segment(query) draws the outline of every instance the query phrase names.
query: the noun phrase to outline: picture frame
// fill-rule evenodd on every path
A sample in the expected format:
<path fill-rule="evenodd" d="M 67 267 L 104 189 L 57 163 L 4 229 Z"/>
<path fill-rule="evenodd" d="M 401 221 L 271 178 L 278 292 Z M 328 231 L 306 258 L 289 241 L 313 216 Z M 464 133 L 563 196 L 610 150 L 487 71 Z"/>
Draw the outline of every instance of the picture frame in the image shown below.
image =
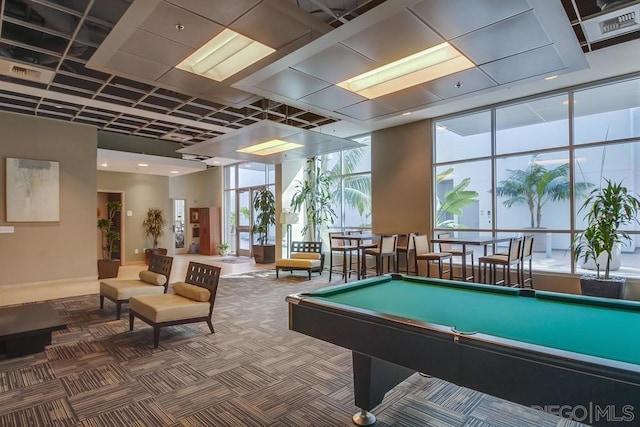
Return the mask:
<path fill-rule="evenodd" d="M 6 157 L 6 222 L 55 222 L 60 221 L 59 182 L 59 162 L 55 161 L 28 159 L 12 158 Z"/>

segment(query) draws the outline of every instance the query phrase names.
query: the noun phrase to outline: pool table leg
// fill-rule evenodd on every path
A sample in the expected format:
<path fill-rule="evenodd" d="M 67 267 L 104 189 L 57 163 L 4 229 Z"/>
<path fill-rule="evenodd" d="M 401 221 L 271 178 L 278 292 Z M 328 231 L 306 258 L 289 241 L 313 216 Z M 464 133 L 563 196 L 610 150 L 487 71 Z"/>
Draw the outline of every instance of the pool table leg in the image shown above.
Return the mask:
<path fill-rule="evenodd" d="M 398 384 L 416 372 L 413 370 L 356 352 L 352 352 L 353 359 L 354 389 L 355 405 L 362 410 L 353 416 L 353 420 L 355 424 L 367 426 L 375 423 L 375 416 L 368 412 L 381 403 L 386 393 Z"/>

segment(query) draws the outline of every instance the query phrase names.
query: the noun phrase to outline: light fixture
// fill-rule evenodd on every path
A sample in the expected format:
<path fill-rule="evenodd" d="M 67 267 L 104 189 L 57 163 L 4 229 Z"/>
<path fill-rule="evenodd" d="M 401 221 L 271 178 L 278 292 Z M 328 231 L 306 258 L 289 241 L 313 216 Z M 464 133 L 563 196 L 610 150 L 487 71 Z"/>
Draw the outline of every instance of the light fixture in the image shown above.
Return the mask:
<path fill-rule="evenodd" d="M 281 152 L 290 150 L 301 147 L 304 145 L 276 139 L 264 142 L 240 149 L 236 150 L 238 152 L 257 155 L 264 156 Z"/>
<path fill-rule="evenodd" d="M 409 112 L 406 112 L 402 113 L 402 116 L 406 116 L 411 115 L 411 114 L 410 110 Z"/>
<path fill-rule="evenodd" d="M 438 45 L 362 74 L 349 79 L 337 84 L 337 86 L 371 99 L 375 98 L 461 71 L 474 67 L 473 63 L 448 43 L 444 42 Z"/>
<path fill-rule="evenodd" d="M 179 174 L 180 172 L 176 170 L 171 170 L 170 173 L 173 174 Z"/>
<path fill-rule="evenodd" d="M 108 167 L 108 166 L 107 162 L 103 162 L 102 164 L 101 162 L 101 167 L 105 167 L 104 168 Z"/>
<path fill-rule="evenodd" d="M 552 80 L 557 78 L 559 76 L 557 75 L 550 75 L 552 76 L 548 76 L 543 79 L 547 80 Z"/>
<path fill-rule="evenodd" d="M 150 165 L 146 163 L 138 163 L 138 166 L 141 167 L 147 167 Z"/>
<path fill-rule="evenodd" d="M 274 52 L 274 49 L 240 34 L 226 28 L 175 67 L 217 81 L 222 81 Z"/>

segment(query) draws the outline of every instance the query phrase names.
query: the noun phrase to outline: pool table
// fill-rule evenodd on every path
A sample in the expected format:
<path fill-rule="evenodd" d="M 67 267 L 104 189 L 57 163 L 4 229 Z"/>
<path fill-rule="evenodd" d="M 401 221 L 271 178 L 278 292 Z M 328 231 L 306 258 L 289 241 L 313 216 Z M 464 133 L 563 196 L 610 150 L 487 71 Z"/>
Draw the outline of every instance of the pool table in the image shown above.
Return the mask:
<path fill-rule="evenodd" d="M 353 416 L 356 424 L 370 426 L 376 419 L 369 411 L 382 402 L 386 392 L 417 371 L 508 400 L 588 424 L 600 426 L 635 426 L 640 420 L 640 302 L 599 298 L 393 274 L 287 296 L 290 329 L 352 350 L 355 404 L 362 410 Z"/>

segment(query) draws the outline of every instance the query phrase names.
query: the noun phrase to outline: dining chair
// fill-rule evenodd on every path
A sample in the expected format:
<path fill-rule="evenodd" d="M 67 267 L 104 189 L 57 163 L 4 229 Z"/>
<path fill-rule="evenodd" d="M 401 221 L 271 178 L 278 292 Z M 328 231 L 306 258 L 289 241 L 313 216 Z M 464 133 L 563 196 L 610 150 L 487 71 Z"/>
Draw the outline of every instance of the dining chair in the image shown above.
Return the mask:
<path fill-rule="evenodd" d="M 520 287 L 529 287 L 533 289 L 532 266 L 532 257 L 533 251 L 534 235 L 525 235 L 522 246 L 520 264 L 520 277 L 519 281 Z M 528 263 L 527 269 L 528 271 L 528 277 L 525 277 L 525 264 Z"/>
<path fill-rule="evenodd" d="M 468 249 L 464 246 L 450 243 L 439 243 L 440 251 L 450 253 L 455 257 L 461 257 L 461 270 L 462 276 L 459 278 L 465 281 L 473 281 L 475 272 L 474 259 L 474 253 L 472 249 Z M 439 239 L 447 239 L 451 237 L 451 233 L 440 233 L 437 235 Z M 467 273 L 467 258 L 470 256 L 471 262 L 471 267 L 470 274 Z"/>
<path fill-rule="evenodd" d="M 444 252 L 435 252 L 431 250 L 429 241 L 427 236 L 419 234 L 413 236 L 415 252 L 415 267 L 416 275 L 419 275 L 419 261 L 427 261 L 427 265 L 426 276 L 429 277 L 430 275 L 431 266 L 432 262 L 436 262 L 438 266 L 438 277 L 442 279 L 445 273 L 449 273 L 449 279 L 453 278 L 452 254 Z M 449 266 L 448 270 L 444 270 L 444 261 L 449 260 Z"/>
<path fill-rule="evenodd" d="M 376 248 L 369 248 L 364 250 L 364 256 L 369 255 L 375 258 L 376 275 L 382 275 L 384 270 L 384 260 L 386 257 L 387 261 L 388 271 L 391 272 L 391 263 L 393 260 L 393 270 L 397 272 L 397 264 L 396 259 L 397 255 L 396 248 L 398 235 L 383 235 L 379 241 L 379 243 Z M 366 273 L 366 269 L 365 271 L 362 273 Z"/>
<path fill-rule="evenodd" d="M 355 260 L 357 264 L 351 269 L 358 271 L 358 279 L 366 277 L 367 265 L 367 258 L 364 252 L 366 249 L 377 248 L 378 246 L 378 242 L 374 242 L 372 239 L 364 240 L 359 238 L 351 241 L 351 244 L 356 246 L 357 255 Z M 351 230 L 345 232 L 345 234 L 356 237 L 359 237 L 365 234 L 371 234 L 370 230 L 365 231 L 361 230 Z"/>
<path fill-rule="evenodd" d="M 511 286 L 518 286 L 518 283 L 513 284 L 511 281 L 511 274 L 512 268 L 515 268 L 516 276 L 519 282 L 520 272 L 521 249 L 523 242 L 523 238 L 518 237 L 510 239 L 507 253 L 496 253 L 491 255 L 483 256 L 478 259 L 480 278 L 480 282 L 498 285 Z M 502 278 L 497 281 L 497 267 L 502 267 Z M 487 267 L 489 270 L 489 274 L 487 274 Z"/>
<path fill-rule="evenodd" d="M 354 271 L 352 268 L 352 258 L 353 252 L 358 250 L 357 246 L 353 244 L 347 239 L 336 238 L 335 236 L 343 235 L 343 232 L 329 232 L 330 251 L 329 262 L 329 282 L 331 282 L 333 272 L 340 273 L 344 279 L 346 283 L 350 275 Z M 342 258 L 342 263 L 335 262 L 334 264 L 334 254 L 339 254 Z"/>
<path fill-rule="evenodd" d="M 399 268 L 399 259 L 401 255 L 404 255 L 405 264 L 406 270 L 406 274 L 410 274 L 409 267 L 411 258 L 411 254 L 415 252 L 415 248 L 414 244 L 413 237 L 417 233 L 407 233 L 409 234 L 399 235 L 398 240 L 396 251 L 398 255 L 398 270 Z"/>

